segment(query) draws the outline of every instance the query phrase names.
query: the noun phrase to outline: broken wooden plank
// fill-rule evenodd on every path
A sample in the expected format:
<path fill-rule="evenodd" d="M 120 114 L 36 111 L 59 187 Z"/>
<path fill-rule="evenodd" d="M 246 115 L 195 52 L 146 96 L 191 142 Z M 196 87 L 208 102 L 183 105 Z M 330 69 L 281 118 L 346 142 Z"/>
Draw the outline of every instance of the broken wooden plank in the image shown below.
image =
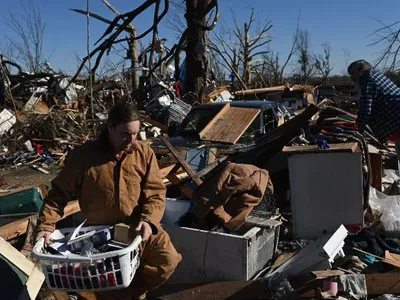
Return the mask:
<path fill-rule="evenodd" d="M 21 293 L 18 299 L 35 299 L 45 279 L 45 277 L 40 267 L 36 266 L 33 262 L 28 259 L 21 253 L 7 242 L 4 239 L 0 238 L 0 250 L 1 256 L 5 258 L 6 260 L 17 268 L 22 272 L 28 277 L 21 291 Z"/>
<path fill-rule="evenodd" d="M 168 186 L 172 184 L 176 185 L 183 184 L 184 184 L 187 179 L 189 179 L 189 175 L 185 172 L 181 173 L 171 173 L 167 175 L 166 176 L 163 180 L 164 185 Z M 169 175 L 171 174 L 175 175 L 175 176 L 179 181 L 180 182 L 174 181 L 176 183 L 172 183 L 168 178 L 168 175 Z"/>
<path fill-rule="evenodd" d="M 160 173 L 162 178 L 166 177 L 176 166 L 176 164 L 174 164 L 169 166 L 168 166 L 161 169 L 160 168 Z"/>
<path fill-rule="evenodd" d="M 172 145 L 165 137 L 161 137 L 161 139 L 172 154 L 186 172 L 193 180 L 198 186 L 202 184 L 202 181 L 200 177 L 198 177 L 194 171 L 185 160 L 185 159 L 182 158 L 177 151 Z"/>
<path fill-rule="evenodd" d="M 204 97 L 202 103 L 204 104 L 208 104 L 210 101 L 215 99 L 221 92 L 226 91 L 228 90 L 229 86 L 223 86 L 219 87 Z"/>
<path fill-rule="evenodd" d="M 230 104 L 228 102 L 215 116 L 202 130 L 199 134 L 201 139 L 205 132 L 208 132 L 219 118 L 223 116 L 230 108 Z"/>
<path fill-rule="evenodd" d="M 392 265 L 400 268 L 400 255 L 398 254 L 390 253 L 387 249 L 385 252 L 385 261 L 390 264 Z"/>
<path fill-rule="evenodd" d="M 312 92 L 314 87 L 309 85 L 298 85 L 290 86 L 282 85 L 280 86 L 270 87 L 266 88 L 252 89 L 244 90 L 233 92 L 233 95 L 238 96 L 243 96 L 254 95 L 273 92 L 284 91 L 288 89 L 291 91 L 302 91 L 311 93 Z"/>
<path fill-rule="evenodd" d="M 238 91 L 233 92 L 234 95 L 236 96 L 255 95 L 261 93 L 267 93 L 271 92 L 284 91 L 287 87 L 284 85 L 280 85 L 282 86 L 268 87 L 268 88 L 250 89 Z"/>
<path fill-rule="evenodd" d="M 396 255 L 391 253 L 387 251 L 385 251 L 385 258 L 375 255 L 358 248 L 352 247 L 350 249 L 364 254 L 367 255 L 375 257 L 375 258 L 378 261 L 386 263 L 396 267 L 400 267 L 400 261 L 396 259 L 400 257 L 398 255 L 396 258 Z M 389 257 L 386 257 L 387 256 Z"/>
<path fill-rule="evenodd" d="M 39 292 L 44 281 L 45 277 L 41 268 L 41 266 L 35 266 L 32 271 L 29 275 L 27 282 L 25 283 L 26 289 L 23 289 L 19 299 L 35 299 Z"/>
<path fill-rule="evenodd" d="M 29 224 L 30 218 L 31 217 L 26 217 L 21 219 L 0 227 L 0 237 L 1 237 L 6 240 L 10 240 L 26 233 Z M 68 203 L 64 210 L 64 214 L 62 218 L 65 218 L 75 213 L 80 211 L 80 209 L 78 201 L 75 201 Z"/>
<path fill-rule="evenodd" d="M 310 272 L 317 278 L 315 279 L 324 279 L 326 278 L 340 276 L 345 274 L 346 273 L 340 270 L 320 270 L 318 271 L 314 271 Z"/>
<path fill-rule="evenodd" d="M 351 153 L 357 151 L 358 147 L 358 143 L 341 143 L 337 144 L 329 144 L 330 148 L 326 149 L 318 149 L 318 145 L 293 146 L 286 146 L 283 148 L 283 152 L 285 152 L 289 154 L 296 154 L 317 153 L 338 152 L 349 152 Z"/>
<path fill-rule="evenodd" d="M 185 195 L 188 199 L 192 199 L 193 197 L 193 190 L 186 185 L 184 184 L 183 183 L 180 187 L 181 190 Z M 168 173 L 167 178 L 173 185 L 177 185 L 181 184 L 181 180 L 174 174 L 169 174 Z"/>
<path fill-rule="evenodd" d="M 237 107 L 231 107 L 229 103 L 224 106 L 210 122 L 205 126 L 203 130 L 199 133 L 200 139 L 205 140 L 217 142 L 229 143 L 234 144 L 236 143 L 258 115 L 260 113 L 260 109 Z"/>
<path fill-rule="evenodd" d="M 37 225 L 38 215 L 39 214 L 36 214 L 29 217 L 29 222 L 27 228 L 25 240 L 24 244 L 20 252 L 26 257 L 30 257 L 35 241 L 35 230 Z"/>

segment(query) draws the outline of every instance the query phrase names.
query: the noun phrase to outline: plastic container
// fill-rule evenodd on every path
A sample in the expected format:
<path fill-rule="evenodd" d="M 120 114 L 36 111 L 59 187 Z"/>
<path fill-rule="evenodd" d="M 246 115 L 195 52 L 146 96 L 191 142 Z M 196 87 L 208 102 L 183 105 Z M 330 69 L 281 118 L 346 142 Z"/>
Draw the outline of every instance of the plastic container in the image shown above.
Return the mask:
<path fill-rule="evenodd" d="M 39 212 L 43 204 L 43 199 L 40 188 L 32 188 L 26 190 L 20 191 L 15 193 L 0 197 L 0 214 L 3 215 L 27 213 L 32 213 Z"/>
<path fill-rule="evenodd" d="M 55 255 L 44 252 L 44 239 L 38 240 L 33 249 L 33 256 L 39 260 L 46 278 L 46 283 L 49 288 L 53 290 L 72 291 L 100 291 L 120 289 L 125 288 L 129 286 L 140 264 L 138 247 L 142 240 L 141 236 L 137 236 L 133 242 L 127 247 L 123 249 L 87 256 L 83 256 L 75 254 L 64 255 Z M 82 227 L 80 232 L 85 233 L 94 230 L 104 229 L 106 226 L 92 226 L 90 227 Z M 59 229 L 65 235 L 72 233 L 74 228 Z"/>

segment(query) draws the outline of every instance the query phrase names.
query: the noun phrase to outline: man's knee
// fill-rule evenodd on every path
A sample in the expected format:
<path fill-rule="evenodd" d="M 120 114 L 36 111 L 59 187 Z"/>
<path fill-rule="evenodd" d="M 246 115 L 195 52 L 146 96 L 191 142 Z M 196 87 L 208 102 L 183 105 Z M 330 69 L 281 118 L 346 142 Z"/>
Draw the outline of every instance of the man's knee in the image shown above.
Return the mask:
<path fill-rule="evenodd" d="M 179 254 L 171 242 L 170 246 L 172 247 L 168 247 L 164 253 L 164 254 L 160 256 L 161 263 L 164 267 L 164 273 L 169 277 L 175 270 L 177 266 L 180 262 L 182 259 L 181 255 Z"/>
<path fill-rule="evenodd" d="M 163 230 L 161 230 L 157 239 L 157 241 L 153 249 L 154 253 L 150 256 L 157 258 L 156 259 L 159 265 L 162 266 L 165 273 L 169 273 L 169 276 L 173 272 L 179 263 L 182 259 L 181 255 L 177 251 L 171 241 L 168 233 Z"/>
<path fill-rule="evenodd" d="M 179 263 L 182 259 L 181 255 L 177 251 L 171 241 L 168 234 L 164 230 L 160 230 L 160 232 L 155 236 L 151 237 L 147 244 L 143 250 L 143 257 L 142 257 L 144 265 L 158 269 L 158 273 L 162 273 L 160 275 L 170 276 L 176 268 Z"/>

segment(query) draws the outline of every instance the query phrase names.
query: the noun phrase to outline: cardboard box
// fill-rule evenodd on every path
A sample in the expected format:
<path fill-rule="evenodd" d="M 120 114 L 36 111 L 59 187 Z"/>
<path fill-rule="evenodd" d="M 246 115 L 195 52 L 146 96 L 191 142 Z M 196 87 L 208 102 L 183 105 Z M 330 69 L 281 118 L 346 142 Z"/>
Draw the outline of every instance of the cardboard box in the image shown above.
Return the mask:
<path fill-rule="evenodd" d="M 119 223 L 114 226 L 114 239 L 115 241 L 127 244 L 131 244 L 133 242 L 134 238 L 135 237 L 130 237 L 130 233 L 129 235 L 130 229 L 130 225 L 125 224 L 123 223 Z"/>

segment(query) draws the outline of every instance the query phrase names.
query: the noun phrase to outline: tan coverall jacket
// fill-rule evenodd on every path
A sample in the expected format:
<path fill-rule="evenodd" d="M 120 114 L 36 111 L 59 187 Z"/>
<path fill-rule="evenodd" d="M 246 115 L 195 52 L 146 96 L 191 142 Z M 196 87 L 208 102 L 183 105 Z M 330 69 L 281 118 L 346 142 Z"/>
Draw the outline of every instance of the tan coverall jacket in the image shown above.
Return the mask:
<path fill-rule="evenodd" d="M 161 177 L 155 155 L 151 148 L 142 142 L 137 142 L 136 150 L 126 155 L 122 160 L 118 161 L 113 154 L 109 145 L 107 132 L 103 132 L 98 140 L 86 143 L 72 152 L 64 168 L 52 182 L 52 186 L 40 215 L 39 220 L 38 231 L 53 231 L 56 223 L 62 217 L 64 208 L 74 194 L 78 196 L 80 207 L 89 225 L 112 225 L 123 222 L 135 226 L 141 220 L 151 223 L 153 234 L 149 240 L 141 244 L 141 266 L 130 287 L 119 291 L 97 293 L 97 299 L 130 299 L 130 297 L 136 297 L 156 288 L 166 281 L 173 272 L 181 259 L 181 255 L 177 252 L 170 240 L 168 234 L 161 228 L 160 224 L 165 208 L 165 196 L 166 190 Z"/>
<path fill-rule="evenodd" d="M 237 230 L 245 223 L 246 219 L 254 208 L 260 203 L 267 188 L 273 193 L 273 186 L 268 171 L 255 166 L 246 164 L 229 163 L 210 178 L 199 187 L 194 194 L 195 204 L 193 212 L 198 218 L 203 219 L 210 213 L 217 217 L 223 225 L 233 231 Z"/>

